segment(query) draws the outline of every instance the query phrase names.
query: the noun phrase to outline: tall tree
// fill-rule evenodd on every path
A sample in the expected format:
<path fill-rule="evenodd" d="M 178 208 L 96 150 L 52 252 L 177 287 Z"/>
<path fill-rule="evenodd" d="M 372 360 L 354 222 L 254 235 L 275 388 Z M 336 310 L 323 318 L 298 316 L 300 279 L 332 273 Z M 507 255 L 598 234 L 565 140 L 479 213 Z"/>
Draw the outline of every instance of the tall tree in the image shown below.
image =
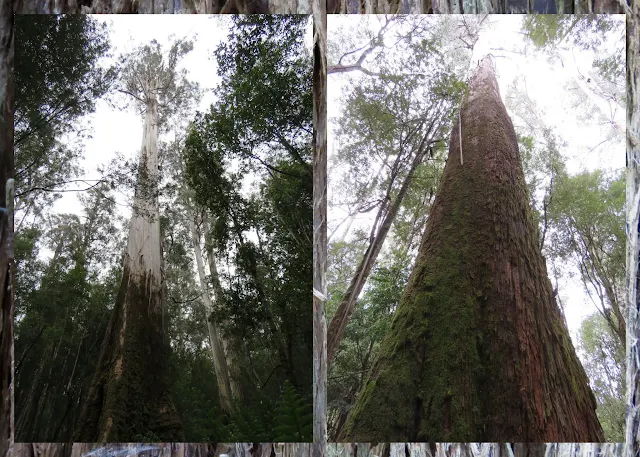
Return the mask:
<path fill-rule="evenodd" d="M 166 59 L 158 42 L 145 45 L 125 57 L 120 91 L 133 99 L 135 105 L 144 115 L 144 123 L 138 175 L 121 284 L 111 320 L 104 339 L 94 378 L 79 421 L 75 436 L 75 441 L 135 441 L 137 436 L 178 441 L 183 438 L 182 427 L 170 395 L 167 368 L 168 342 L 165 336 L 163 271 L 158 198 L 159 169 L 158 164 L 158 134 L 161 127 L 166 128 L 168 118 L 187 109 L 197 95 L 197 87 L 186 79 L 186 70 L 177 69 L 177 62 L 192 49 L 192 43 L 178 40 L 172 44 Z"/>
<path fill-rule="evenodd" d="M 15 70 L 17 107 L 15 111 L 16 189 L 17 232 L 27 224 L 22 221 L 39 216 L 61 195 L 57 192 L 79 175 L 78 162 L 82 155 L 73 138 L 81 139 L 87 130 L 81 118 L 95 110 L 96 101 L 110 89 L 116 75 L 115 68 L 102 65 L 102 58 L 108 55 L 110 44 L 106 25 L 88 16 L 19 16 L 15 17 L 17 42 Z"/>
<path fill-rule="evenodd" d="M 450 126 L 453 108 L 459 101 L 465 85 L 456 75 L 454 62 L 438 50 L 446 44 L 445 33 L 449 22 L 420 19 L 408 20 L 406 26 L 392 38 L 398 48 L 401 41 L 409 50 L 408 56 L 400 59 L 395 55 L 373 72 L 361 66 L 366 56 L 376 48 L 385 46 L 385 40 L 391 41 L 388 28 L 397 23 L 388 18 L 354 64 L 341 64 L 343 58 L 352 52 L 345 53 L 333 68 L 348 71 L 355 69 L 375 78 L 363 79 L 348 97 L 348 106 L 340 120 L 339 136 L 344 144 L 339 151 L 340 159 L 351 168 L 345 179 L 350 185 L 345 199 L 352 200 L 354 193 L 356 203 L 349 210 L 349 217 L 377 210 L 364 251 L 329 325 L 327 333 L 327 360 L 330 368 L 339 347 L 351 314 L 407 195 L 415 185 L 414 178 L 428 162 L 435 163 L 434 151 Z M 416 69 L 409 73 L 404 68 Z"/>
<path fill-rule="evenodd" d="M 501 99 L 491 56 L 479 62 L 450 140 L 449 157 L 411 276 L 366 384 L 347 421 L 341 438 L 350 440 L 525 441 L 601 441 L 604 435 L 595 413 L 595 400 L 562 320 L 542 256 L 529 203 L 514 130 Z"/>

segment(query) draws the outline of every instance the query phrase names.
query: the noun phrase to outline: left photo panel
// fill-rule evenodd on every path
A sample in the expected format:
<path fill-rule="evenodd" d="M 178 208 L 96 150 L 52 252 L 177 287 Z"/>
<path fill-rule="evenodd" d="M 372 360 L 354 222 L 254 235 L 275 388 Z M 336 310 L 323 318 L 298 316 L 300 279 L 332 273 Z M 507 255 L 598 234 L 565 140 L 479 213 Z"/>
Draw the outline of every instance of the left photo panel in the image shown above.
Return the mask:
<path fill-rule="evenodd" d="M 16 15 L 14 70 L 15 235 L 15 283 L 13 409 L 15 442 L 138 442 L 308 442 L 312 440 L 313 352 L 312 302 L 313 176 L 312 20 L 310 16 L 102 15 Z"/>

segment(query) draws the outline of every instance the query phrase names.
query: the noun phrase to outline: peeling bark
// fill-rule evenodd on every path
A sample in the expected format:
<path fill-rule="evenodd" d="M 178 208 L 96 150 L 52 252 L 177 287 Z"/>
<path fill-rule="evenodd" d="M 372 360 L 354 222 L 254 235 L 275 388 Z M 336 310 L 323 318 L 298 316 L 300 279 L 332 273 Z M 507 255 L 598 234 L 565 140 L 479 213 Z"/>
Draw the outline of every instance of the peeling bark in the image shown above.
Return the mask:
<path fill-rule="evenodd" d="M 640 453 L 640 301 L 638 293 L 640 278 L 639 260 L 640 240 L 640 114 L 639 109 L 640 97 L 638 93 L 640 86 L 640 0 L 633 0 L 631 7 L 627 13 L 627 203 L 626 207 L 627 233 L 626 265 L 627 307 L 627 331 L 626 335 L 627 359 L 627 368 L 626 377 L 627 387 L 626 444 L 626 457 L 637 457 Z"/>
<path fill-rule="evenodd" d="M 14 34 L 13 16 L 11 12 L 12 3 L 7 0 L 0 0 L 0 206 L 4 211 L 0 212 L 0 276 L 2 283 L 0 296 L 0 457 L 7 455 L 9 445 L 13 440 L 13 327 L 14 312 L 13 281 L 13 184 L 14 169 L 13 132 L 14 114 L 13 79 Z"/>
<path fill-rule="evenodd" d="M 20 14 L 127 14 L 131 13 L 146 14 L 189 14 L 193 13 L 214 14 L 310 14 L 313 0 L 43 0 L 17 0 L 13 8 L 14 12 Z"/>
<path fill-rule="evenodd" d="M 225 338 L 223 333 L 219 331 L 218 335 L 221 341 L 223 352 L 225 356 L 232 397 L 242 400 L 244 396 L 241 385 L 240 365 L 237 360 L 235 349 L 229 340 Z M 214 291 L 214 298 L 219 307 L 224 307 L 225 302 L 224 293 L 220 282 L 210 236 L 209 225 L 207 222 L 208 216 L 205 214 L 203 222 L 203 230 L 205 234 L 205 245 L 211 279 Z M 213 316 L 210 310 L 207 317 L 209 321 L 213 321 Z"/>
<path fill-rule="evenodd" d="M 155 82 L 151 81 L 148 87 L 139 173 L 121 284 L 112 317 L 103 342 L 96 371 L 74 435 L 74 441 L 97 442 L 136 441 L 136 437 L 151 435 L 156 439 L 179 441 L 183 439 L 181 424 L 170 395 L 167 368 L 168 349 L 163 330 L 164 296 L 158 198 L 157 194 L 158 172 L 158 107 Z"/>
<path fill-rule="evenodd" d="M 314 148 L 313 169 L 313 312 L 313 406 L 314 410 L 313 425 L 313 441 L 312 452 L 313 457 L 324 457 L 326 453 L 327 432 L 326 413 L 327 399 L 326 394 L 327 360 L 326 321 L 325 307 L 327 292 L 326 272 L 327 262 L 327 137 L 326 133 L 327 111 L 326 73 L 327 69 L 326 49 L 327 41 L 327 18 L 326 2 L 316 0 L 313 4 L 314 45 L 313 50 L 314 67 L 313 72 L 313 144 Z"/>
<path fill-rule="evenodd" d="M 502 14 L 507 13 L 514 14 L 535 13 L 552 14 L 567 13 L 572 14 L 585 13 L 610 14 L 623 13 L 624 9 L 618 0 L 462 0 L 328 0 L 328 12 L 334 14 L 356 13 L 361 14 L 431 14 Z"/>
<path fill-rule="evenodd" d="M 209 295 L 202 256 L 200 241 L 200 235 L 198 232 L 194 221 L 190 219 L 190 228 L 200 283 L 202 291 L 202 296 L 205 307 L 207 318 L 207 325 L 214 366 L 218 388 L 221 406 L 225 411 L 229 412 L 233 411 L 232 395 L 228 369 L 225 355 L 216 323 L 212 319 L 213 306 Z"/>
<path fill-rule="evenodd" d="M 367 381 L 347 421 L 342 439 L 405 441 L 602 441 L 603 433 L 595 413 L 596 402 L 556 304 L 539 243 L 529 201 L 514 128 L 500 97 L 491 59 L 483 58 L 473 78 L 461 111 L 462 151 L 458 131 L 454 128 L 450 139 L 449 156 L 411 276 Z"/>

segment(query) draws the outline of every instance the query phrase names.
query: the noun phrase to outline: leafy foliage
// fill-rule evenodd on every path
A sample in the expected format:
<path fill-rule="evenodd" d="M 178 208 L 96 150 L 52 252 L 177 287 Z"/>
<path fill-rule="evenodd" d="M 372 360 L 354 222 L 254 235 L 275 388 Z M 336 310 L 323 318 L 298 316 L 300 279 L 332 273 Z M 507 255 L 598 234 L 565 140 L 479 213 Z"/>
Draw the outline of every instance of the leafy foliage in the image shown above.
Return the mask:
<path fill-rule="evenodd" d="M 580 348 L 583 352 L 584 367 L 591 381 L 591 387 L 598 400 L 597 414 L 604 431 L 607 442 L 623 442 L 625 431 L 625 395 L 626 389 L 624 363 L 625 357 L 624 349 L 604 318 L 598 314 L 593 314 L 583 322 L 580 331 Z"/>
<path fill-rule="evenodd" d="M 64 183 L 79 175 L 78 161 L 82 155 L 80 148 L 67 139 L 76 137 L 80 139 L 85 135 L 82 123 L 83 116 L 94 111 L 96 100 L 108 92 L 117 74 L 115 67 L 106 67 L 101 64 L 103 58 L 108 56 L 110 45 L 106 27 L 88 16 L 60 15 L 16 16 L 15 83 L 15 163 L 16 193 L 17 231 L 22 227 L 22 221 L 27 215 L 38 217 L 60 195 L 52 192 L 64 188 Z"/>

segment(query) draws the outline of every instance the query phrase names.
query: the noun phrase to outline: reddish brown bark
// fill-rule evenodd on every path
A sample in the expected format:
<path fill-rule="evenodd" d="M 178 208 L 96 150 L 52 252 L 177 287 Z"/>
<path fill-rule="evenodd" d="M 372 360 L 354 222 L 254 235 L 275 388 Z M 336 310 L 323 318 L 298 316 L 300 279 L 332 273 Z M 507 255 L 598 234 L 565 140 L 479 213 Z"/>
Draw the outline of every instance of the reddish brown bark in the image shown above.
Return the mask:
<path fill-rule="evenodd" d="M 452 132 L 448 159 L 415 265 L 389 331 L 381 345 L 380 354 L 346 424 L 342 439 L 365 441 L 510 441 L 514 442 L 601 441 L 604 435 L 595 413 L 596 402 L 556 304 L 531 211 L 514 129 L 501 100 L 491 58 L 484 58 L 474 76 L 461 112 L 462 152 L 457 124 Z"/>

